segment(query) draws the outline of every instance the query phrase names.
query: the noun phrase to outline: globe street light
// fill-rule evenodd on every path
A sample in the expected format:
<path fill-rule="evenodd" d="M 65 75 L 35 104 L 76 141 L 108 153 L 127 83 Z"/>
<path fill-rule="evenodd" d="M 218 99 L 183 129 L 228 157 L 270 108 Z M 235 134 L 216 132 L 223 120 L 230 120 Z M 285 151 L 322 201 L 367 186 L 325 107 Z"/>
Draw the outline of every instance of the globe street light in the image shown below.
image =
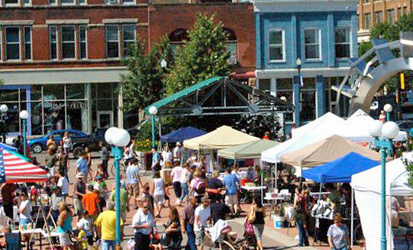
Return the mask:
<path fill-rule="evenodd" d="M 393 108 L 391 104 L 385 104 L 383 110 L 385 111 L 386 115 L 386 121 L 390 121 L 390 114 L 393 110 Z"/>
<path fill-rule="evenodd" d="M 24 156 L 27 157 L 27 124 L 27 119 L 29 115 L 28 112 L 29 111 L 23 110 L 19 113 L 19 115 L 22 120 L 23 124 L 23 144 Z"/>
<path fill-rule="evenodd" d="M 8 106 L 6 104 L 2 104 L 1 106 L 0 104 L 0 112 L 5 113 L 8 111 Z"/>
<path fill-rule="evenodd" d="M 381 186 L 382 190 L 381 197 L 381 219 L 382 223 L 381 246 L 381 250 L 386 250 L 387 245 L 386 234 L 386 168 L 386 157 L 391 155 L 392 147 L 392 141 L 398 134 L 400 130 L 397 124 L 394 122 L 389 121 L 383 124 L 380 121 L 376 120 L 371 124 L 369 132 L 370 132 L 371 136 L 375 138 L 375 147 L 381 147 Z M 390 109 L 388 106 L 387 108 L 391 113 L 392 108 L 390 104 Z M 384 108 L 386 112 L 386 105 Z"/>
<path fill-rule="evenodd" d="M 155 117 L 158 111 L 157 107 L 153 106 L 152 105 L 149 109 L 149 112 L 152 116 L 152 147 L 153 147 L 157 146 L 155 144 Z"/>
<path fill-rule="evenodd" d="M 120 128 L 112 127 L 106 131 L 104 136 L 107 143 L 112 145 L 112 154 L 114 158 L 115 176 L 115 200 L 116 222 L 116 243 L 119 247 L 121 244 L 121 230 L 120 223 L 121 217 L 120 194 L 120 174 L 119 165 L 121 159 L 123 155 L 122 148 L 128 145 L 130 141 L 130 134 L 125 130 Z"/>

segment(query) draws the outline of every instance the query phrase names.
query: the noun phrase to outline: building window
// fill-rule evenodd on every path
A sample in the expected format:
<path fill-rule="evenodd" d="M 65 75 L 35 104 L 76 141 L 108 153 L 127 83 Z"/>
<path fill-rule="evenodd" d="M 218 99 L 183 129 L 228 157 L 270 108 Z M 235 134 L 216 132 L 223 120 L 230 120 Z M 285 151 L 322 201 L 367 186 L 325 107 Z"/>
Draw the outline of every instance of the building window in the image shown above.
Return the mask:
<path fill-rule="evenodd" d="M 376 24 L 384 22 L 383 21 L 383 12 L 381 11 L 377 11 L 379 12 L 375 12 Z"/>
<path fill-rule="evenodd" d="M 32 36 L 31 27 L 24 27 L 24 59 L 27 60 L 31 60 L 32 58 Z"/>
<path fill-rule="evenodd" d="M 176 55 L 179 50 L 179 48 L 183 45 L 184 41 L 189 40 L 187 30 L 183 29 L 175 29 L 169 36 L 170 43 L 171 49 L 173 54 Z"/>
<path fill-rule="evenodd" d="M 106 50 L 107 58 L 118 58 L 119 56 L 119 29 L 118 25 L 110 25 L 106 26 Z"/>
<path fill-rule="evenodd" d="M 350 28 L 337 28 L 335 31 L 335 50 L 336 58 L 349 58 L 350 56 Z"/>
<path fill-rule="evenodd" d="M 134 24 L 126 24 L 122 26 L 123 50 L 123 55 L 124 57 L 127 56 L 127 51 L 128 47 L 133 45 L 135 43 L 136 39 L 136 25 Z"/>
<path fill-rule="evenodd" d="M 270 61 L 284 61 L 285 59 L 285 51 L 284 42 L 285 40 L 284 35 L 284 31 L 282 30 L 271 30 L 269 33 L 269 57 Z"/>
<path fill-rule="evenodd" d="M 2 30 L 0 26 L 0 62 L 2 59 Z"/>
<path fill-rule="evenodd" d="M 403 9 L 403 15 L 407 15 L 407 6 L 404 6 Z"/>
<path fill-rule="evenodd" d="M 20 60 L 20 28 L 18 27 L 6 27 L 6 60 Z"/>
<path fill-rule="evenodd" d="M 4 4 L 7 5 L 18 5 L 18 0 L 4 0 Z"/>
<path fill-rule="evenodd" d="M 79 29 L 79 58 L 82 59 L 86 59 L 87 57 L 87 27 L 85 26 L 80 26 Z"/>
<path fill-rule="evenodd" d="M 264 92 L 268 94 L 270 94 L 271 90 L 271 79 L 259 79 L 259 90 Z"/>
<path fill-rule="evenodd" d="M 62 59 L 75 59 L 76 57 L 76 43 L 75 26 L 62 26 L 61 29 L 61 45 Z"/>
<path fill-rule="evenodd" d="M 320 56 L 320 30 L 318 29 L 308 29 L 304 30 L 304 38 L 305 54 L 305 58 L 308 59 L 321 59 Z"/>
<path fill-rule="evenodd" d="M 230 52 L 230 55 L 229 62 L 232 66 L 233 65 L 237 63 L 237 38 L 234 31 L 230 29 L 226 28 L 223 28 L 225 32 L 226 32 L 228 36 L 226 46 L 226 51 Z"/>
<path fill-rule="evenodd" d="M 75 1 L 73 0 L 60 0 L 61 5 L 74 5 L 75 3 Z"/>
<path fill-rule="evenodd" d="M 371 14 L 369 13 L 365 13 L 364 16 L 364 29 L 370 29 L 371 25 Z"/>
<path fill-rule="evenodd" d="M 388 21 L 390 24 L 394 24 L 395 20 L 395 13 L 394 9 L 390 9 L 388 10 L 387 11 L 387 15 Z"/>
<path fill-rule="evenodd" d="M 58 47 L 57 39 L 58 35 L 57 28 L 56 26 L 50 26 L 49 29 L 49 33 L 50 51 L 50 59 L 57 59 L 57 55 Z"/>

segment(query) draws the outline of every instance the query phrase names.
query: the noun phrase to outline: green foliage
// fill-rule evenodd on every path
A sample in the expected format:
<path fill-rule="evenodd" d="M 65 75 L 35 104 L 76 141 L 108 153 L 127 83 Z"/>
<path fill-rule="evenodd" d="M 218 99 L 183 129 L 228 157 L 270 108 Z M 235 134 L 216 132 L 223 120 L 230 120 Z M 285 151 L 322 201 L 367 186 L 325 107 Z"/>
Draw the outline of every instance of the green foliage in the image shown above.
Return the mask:
<path fill-rule="evenodd" d="M 358 51 L 359 57 L 366 53 L 366 52 L 372 48 L 372 46 L 371 42 L 361 42 L 358 47 Z"/>
<path fill-rule="evenodd" d="M 214 15 L 210 17 L 202 14 L 199 14 L 194 25 L 188 33 L 189 41 L 184 41 L 184 45 L 179 50 L 176 56 L 175 67 L 171 69 L 166 80 L 166 91 L 168 95 L 175 93 L 196 83 L 214 76 L 227 76 L 230 72 L 230 66 L 228 62 L 230 55 L 230 53 L 226 51 L 226 43 L 229 35 L 223 30 L 223 26 L 221 22 L 214 24 Z"/>
<path fill-rule="evenodd" d="M 127 66 L 128 70 L 127 74 L 121 76 L 121 82 L 124 101 L 123 108 L 125 112 L 137 111 L 157 101 L 163 97 L 163 82 L 165 75 L 165 70 L 161 68 L 161 62 L 164 58 L 167 62 L 171 62 L 171 52 L 168 38 L 163 38 L 160 42 L 154 45 L 147 55 L 144 54 L 146 49 L 143 42 L 138 39 L 134 44 L 128 47 L 128 56 L 123 60 L 123 64 Z"/>

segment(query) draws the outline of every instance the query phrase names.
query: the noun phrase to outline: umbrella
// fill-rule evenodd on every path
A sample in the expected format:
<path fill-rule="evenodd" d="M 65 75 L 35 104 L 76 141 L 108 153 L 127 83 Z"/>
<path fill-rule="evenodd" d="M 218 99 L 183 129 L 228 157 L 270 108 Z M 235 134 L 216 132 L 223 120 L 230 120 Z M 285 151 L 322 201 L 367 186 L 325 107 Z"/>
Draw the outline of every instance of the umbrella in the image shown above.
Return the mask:
<path fill-rule="evenodd" d="M 0 183 L 31 182 L 45 182 L 47 179 L 47 172 L 41 168 L 27 161 L 25 157 L 19 154 L 0 148 Z"/>

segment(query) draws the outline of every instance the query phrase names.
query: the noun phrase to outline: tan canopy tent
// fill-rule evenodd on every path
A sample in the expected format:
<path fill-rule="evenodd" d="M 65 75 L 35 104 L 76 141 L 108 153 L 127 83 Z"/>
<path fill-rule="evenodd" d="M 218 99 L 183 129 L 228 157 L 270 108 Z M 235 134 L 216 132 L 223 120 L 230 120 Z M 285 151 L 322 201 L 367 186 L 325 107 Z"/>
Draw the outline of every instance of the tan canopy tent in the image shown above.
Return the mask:
<path fill-rule="evenodd" d="M 351 152 L 354 152 L 376 161 L 380 161 L 381 157 L 379 153 L 343 138 L 337 135 L 334 135 L 330 137 L 309 145 L 305 147 L 289 153 L 282 155 L 281 162 L 295 166 L 300 167 L 313 167 L 327 163 L 337 159 L 346 155 Z"/>
<path fill-rule="evenodd" d="M 182 143 L 185 148 L 196 150 L 201 150 L 199 149 L 205 150 L 222 149 L 231 147 L 235 146 L 252 141 L 256 141 L 260 140 L 259 138 L 249 135 L 224 125 L 207 134 L 192 139 L 186 140 Z"/>

